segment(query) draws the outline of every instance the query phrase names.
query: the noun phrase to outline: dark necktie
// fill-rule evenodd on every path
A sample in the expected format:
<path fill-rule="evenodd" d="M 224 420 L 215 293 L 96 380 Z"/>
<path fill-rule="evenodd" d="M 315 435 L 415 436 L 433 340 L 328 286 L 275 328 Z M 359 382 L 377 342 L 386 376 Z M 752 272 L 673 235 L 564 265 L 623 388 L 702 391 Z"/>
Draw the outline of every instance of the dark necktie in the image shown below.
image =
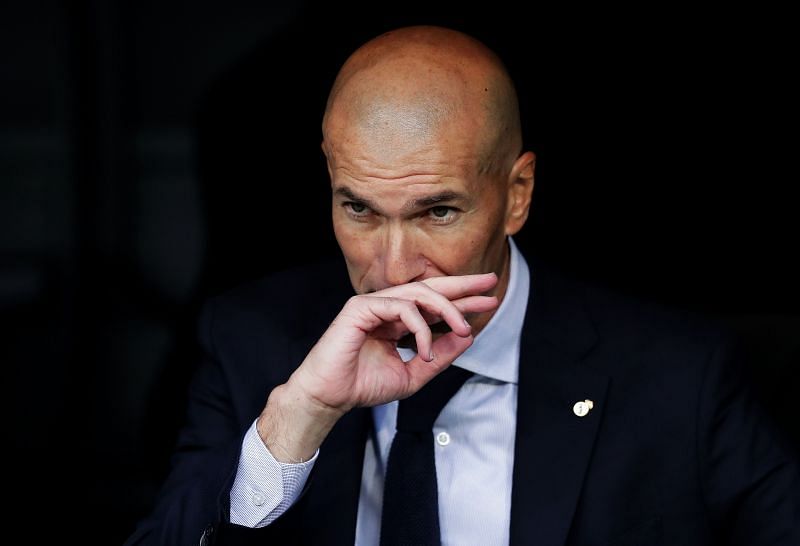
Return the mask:
<path fill-rule="evenodd" d="M 451 365 L 412 396 L 399 402 L 396 431 L 389 453 L 384 488 L 380 538 L 380 546 L 439 546 L 441 541 L 438 512 L 438 495 L 432 426 L 443 407 L 473 373 Z"/>

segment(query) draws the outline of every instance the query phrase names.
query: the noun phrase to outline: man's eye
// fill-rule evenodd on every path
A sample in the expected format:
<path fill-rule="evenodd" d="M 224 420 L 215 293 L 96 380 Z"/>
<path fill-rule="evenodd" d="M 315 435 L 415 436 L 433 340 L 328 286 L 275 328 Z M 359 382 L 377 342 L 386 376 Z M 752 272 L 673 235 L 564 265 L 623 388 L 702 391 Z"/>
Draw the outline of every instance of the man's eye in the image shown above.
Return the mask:
<path fill-rule="evenodd" d="M 429 209 L 429 213 L 433 220 L 440 223 L 447 223 L 455 218 L 456 210 L 451 207 L 443 206 L 437 206 Z"/>
<path fill-rule="evenodd" d="M 344 205 L 349 208 L 353 213 L 358 214 L 362 214 L 367 211 L 367 206 L 362 203 L 352 202 L 348 202 Z"/>

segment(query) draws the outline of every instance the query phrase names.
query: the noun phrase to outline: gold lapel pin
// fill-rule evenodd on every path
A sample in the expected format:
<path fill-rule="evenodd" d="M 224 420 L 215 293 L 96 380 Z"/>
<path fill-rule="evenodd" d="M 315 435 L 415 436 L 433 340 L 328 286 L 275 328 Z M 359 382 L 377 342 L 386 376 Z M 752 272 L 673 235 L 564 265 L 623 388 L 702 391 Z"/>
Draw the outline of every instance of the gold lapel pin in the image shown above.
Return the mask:
<path fill-rule="evenodd" d="M 593 408 L 594 404 L 592 400 L 587 400 L 576 402 L 573 407 L 573 413 L 579 417 L 583 417 L 587 415 Z"/>

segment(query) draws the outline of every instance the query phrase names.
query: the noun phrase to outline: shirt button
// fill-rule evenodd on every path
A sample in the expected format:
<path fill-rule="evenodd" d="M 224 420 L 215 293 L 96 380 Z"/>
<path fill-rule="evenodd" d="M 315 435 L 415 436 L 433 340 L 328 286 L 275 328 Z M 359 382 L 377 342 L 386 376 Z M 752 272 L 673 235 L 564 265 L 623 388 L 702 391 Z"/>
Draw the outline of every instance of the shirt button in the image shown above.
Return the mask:
<path fill-rule="evenodd" d="M 450 442 L 450 437 L 448 433 L 446 432 L 440 432 L 437 436 L 436 440 L 439 445 L 444 446 L 448 445 Z"/>
<path fill-rule="evenodd" d="M 252 495 L 251 499 L 252 501 L 255 506 L 261 506 L 265 503 L 266 499 L 264 495 L 256 492 Z"/>

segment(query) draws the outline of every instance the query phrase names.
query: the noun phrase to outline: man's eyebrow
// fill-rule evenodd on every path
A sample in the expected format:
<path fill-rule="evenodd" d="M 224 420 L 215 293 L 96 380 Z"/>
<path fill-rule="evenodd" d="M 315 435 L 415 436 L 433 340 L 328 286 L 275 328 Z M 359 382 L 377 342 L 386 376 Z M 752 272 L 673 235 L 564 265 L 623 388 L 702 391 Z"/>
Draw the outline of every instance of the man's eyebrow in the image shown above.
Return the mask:
<path fill-rule="evenodd" d="M 451 191 L 445 191 L 437 194 L 416 199 L 405 204 L 403 208 L 407 210 L 412 210 L 429 207 L 433 206 L 441 202 L 444 202 L 456 200 L 464 200 L 465 196 L 459 193 Z"/>
<path fill-rule="evenodd" d="M 444 191 L 439 193 L 415 199 L 403 205 L 403 210 L 410 211 L 434 206 L 439 203 L 457 200 L 467 200 L 466 196 L 460 193 L 452 191 Z M 340 195 L 351 201 L 362 204 L 373 210 L 378 210 L 377 205 L 368 199 L 357 195 L 347 186 L 341 186 L 334 190 L 335 194 Z"/>
<path fill-rule="evenodd" d="M 351 189 L 346 186 L 341 186 L 334 191 L 334 194 L 341 195 L 350 200 L 364 205 L 374 210 L 375 208 L 374 204 L 368 199 L 361 197 L 357 196 Z"/>

